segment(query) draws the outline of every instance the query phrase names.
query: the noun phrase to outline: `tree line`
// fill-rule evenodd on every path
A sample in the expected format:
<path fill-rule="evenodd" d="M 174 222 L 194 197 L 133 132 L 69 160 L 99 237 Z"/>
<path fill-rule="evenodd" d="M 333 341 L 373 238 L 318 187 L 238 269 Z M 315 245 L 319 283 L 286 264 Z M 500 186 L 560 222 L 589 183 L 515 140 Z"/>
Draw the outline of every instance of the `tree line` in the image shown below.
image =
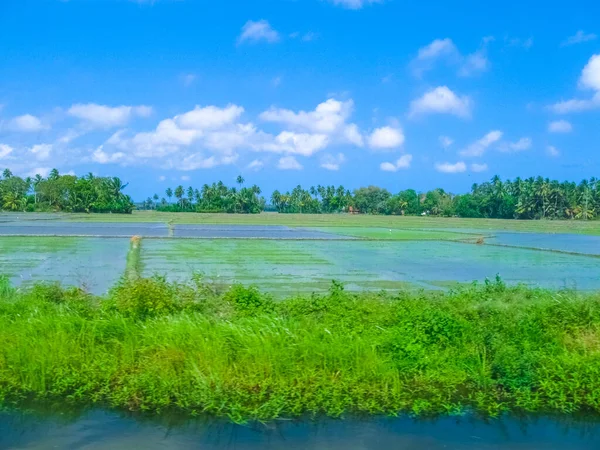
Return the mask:
<path fill-rule="evenodd" d="M 0 179 L 0 209 L 11 211 L 48 211 L 118 213 L 131 213 L 134 208 L 174 212 L 215 212 L 255 214 L 266 210 L 282 213 L 353 213 L 391 215 L 424 215 L 473 218 L 532 219 L 575 219 L 588 220 L 597 218 L 600 212 L 600 181 L 593 177 L 579 182 L 561 182 L 540 177 L 504 181 L 496 175 L 488 182 L 473 185 L 468 193 L 456 195 L 439 188 L 424 192 L 408 189 L 393 194 L 389 190 L 374 186 L 362 187 L 351 191 L 341 186 L 318 186 L 305 189 L 300 186 L 286 192 L 274 191 L 268 203 L 262 195 L 258 185 L 246 186 L 243 176 L 237 176 L 237 187 L 228 187 L 222 181 L 204 185 L 199 189 L 180 185 L 174 188 L 167 188 L 162 198 L 157 194 L 136 205 L 122 192 L 126 185 L 118 177 L 97 177 L 90 173 L 85 176 L 61 175 L 54 168 L 46 178 L 39 176 L 24 178 L 13 175 L 7 168 Z"/>
<path fill-rule="evenodd" d="M 166 212 L 234 213 L 251 214 L 259 213 L 265 210 L 266 202 L 264 198 L 260 196 L 261 190 L 258 186 L 244 187 L 245 179 L 239 175 L 236 180 L 239 187 L 228 187 L 221 181 L 211 185 L 205 184 L 198 190 L 190 186 L 187 189 L 180 185 L 173 189 L 168 187 L 165 192 L 166 197 L 160 198 L 158 193 L 139 204 L 141 209 L 153 209 Z"/>
<path fill-rule="evenodd" d="M 469 193 L 456 195 L 439 188 L 424 192 L 408 189 L 393 194 L 389 190 L 374 186 L 362 187 L 351 191 L 341 186 L 318 186 L 305 189 L 300 186 L 284 193 L 275 189 L 268 204 L 260 195 L 261 190 L 255 185 L 250 188 L 242 187 L 245 181 L 240 175 L 237 180 L 240 189 L 226 187 L 222 182 L 205 185 L 199 190 L 191 187 L 186 189 L 180 185 L 174 189 L 168 188 L 165 193 L 167 197 L 160 200 L 158 194 L 139 205 L 144 209 L 156 209 L 162 211 L 253 213 L 269 210 L 281 213 L 354 213 L 388 215 L 423 215 L 474 218 L 533 219 L 576 219 L 587 220 L 596 218 L 600 211 L 600 181 L 595 178 L 583 180 L 579 184 L 572 182 L 560 182 L 542 177 L 502 181 L 497 175 L 488 182 L 473 185 Z"/>
<path fill-rule="evenodd" d="M 52 211 L 98 213 L 131 213 L 134 208 L 134 203 L 130 197 L 122 192 L 127 185 L 122 183 L 118 177 L 97 177 L 90 173 L 82 177 L 78 177 L 74 175 L 60 175 L 56 169 L 52 170 L 46 178 L 38 174 L 34 177 L 21 178 L 12 174 L 10 169 L 4 170 L 0 179 L 0 210 L 9 211 Z"/>

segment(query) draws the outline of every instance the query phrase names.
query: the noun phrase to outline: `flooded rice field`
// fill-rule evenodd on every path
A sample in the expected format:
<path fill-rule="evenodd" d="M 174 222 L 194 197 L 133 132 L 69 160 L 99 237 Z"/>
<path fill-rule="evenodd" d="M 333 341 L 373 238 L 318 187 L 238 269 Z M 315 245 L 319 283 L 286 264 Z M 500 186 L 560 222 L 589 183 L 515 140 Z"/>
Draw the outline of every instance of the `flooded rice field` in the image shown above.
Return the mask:
<path fill-rule="evenodd" d="M 13 215 L 0 220 L 0 271 L 18 285 L 35 281 L 59 281 L 65 284 L 83 286 L 97 294 L 103 293 L 124 274 L 130 238 L 134 235 L 142 236 L 140 257 L 142 274 L 147 276 L 155 274 L 165 275 L 170 279 L 187 279 L 195 272 L 201 272 L 208 280 L 226 286 L 236 282 L 255 285 L 265 291 L 283 295 L 325 291 L 333 279 L 344 282 L 348 290 L 446 289 L 454 285 L 493 278 L 498 274 L 508 283 L 559 289 L 564 288 L 584 290 L 600 289 L 600 236 L 503 232 L 476 230 L 412 230 L 359 227 L 298 228 L 283 226 L 232 225 L 176 225 L 165 223 L 87 223 L 45 219 L 23 220 Z"/>
<path fill-rule="evenodd" d="M 171 279 L 181 279 L 195 271 L 203 273 L 211 280 L 227 284 L 238 282 L 258 285 L 262 290 L 285 293 L 321 291 L 327 289 L 333 279 L 346 283 L 346 289 L 400 289 L 412 286 L 428 289 L 440 289 L 454 284 L 494 278 L 497 273 L 509 284 L 521 283 L 550 288 L 569 288 L 587 290 L 600 288 L 600 258 L 540 251 L 451 242 L 408 241 L 404 242 L 382 241 L 325 241 L 308 243 L 300 241 L 259 241 L 163 240 L 147 240 L 143 243 L 142 256 L 144 275 L 165 274 Z"/>
<path fill-rule="evenodd" d="M 539 450 L 590 450 L 600 448 L 600 425 L 599 421 L 568 418 L 560 419 L 544 417 L 506 418 L 487 420 L 466 417 L 458 418 L 447 417 L 433 420 L 416 420 L 409 418 L 386 418 L 307 421 L 280 421 L 270 424 L 236 425 L 223 420 L 181 419 L 165 417 L 138 418 L 97 410 L 74 416 L 55 414 L 30 414 L 19 412 L 0 413 L 0 448 L 37 450 L 53 448 L 62 449 L 116 450 L 125 449 L 194 449 L 217 450 L 287 449 L 368 450 L 372 449 L 435 450 Z"/>
<path fill-rule="evenodd" d="M 81 286 L 96 294 L 101 294 L 107 291 L 124 273 L 129 243 L 129 239 L 101 238 L 60 237 L 37 237 L 17 238 L 0 236 L 0 274 L 8 276 L 14 285 L 26 284 L 35 281 L 57 281 L 65 285 Z"/>
<path fill-rule="evenodd" d="M 256 239 L 279 239 L 283 240 L 306 239 L 317 240 L 321 239 L 338 240 L 353 239 L 353 237 L 345 236 L 333 233 L 324 232 L 316 229 L 304 228 L 293 228 L 285 226 L 228 225 L 173 225 L 173 237 L 215 239 L 219 238 Z"/>

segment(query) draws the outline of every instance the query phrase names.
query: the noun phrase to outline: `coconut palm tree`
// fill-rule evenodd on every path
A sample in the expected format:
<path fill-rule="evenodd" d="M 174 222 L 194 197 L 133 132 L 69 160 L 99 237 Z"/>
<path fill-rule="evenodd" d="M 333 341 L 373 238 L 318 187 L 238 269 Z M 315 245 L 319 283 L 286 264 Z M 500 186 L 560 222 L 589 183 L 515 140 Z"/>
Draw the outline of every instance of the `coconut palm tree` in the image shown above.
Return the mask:
<path fill-rule="evenodd" d="M 183 208 L 183 202 L 184 190 L 183 186 L 179 185 L 180 186 L 177 186 L 174 192 L 175 197 L 178 199 L 180 208 Z"/>

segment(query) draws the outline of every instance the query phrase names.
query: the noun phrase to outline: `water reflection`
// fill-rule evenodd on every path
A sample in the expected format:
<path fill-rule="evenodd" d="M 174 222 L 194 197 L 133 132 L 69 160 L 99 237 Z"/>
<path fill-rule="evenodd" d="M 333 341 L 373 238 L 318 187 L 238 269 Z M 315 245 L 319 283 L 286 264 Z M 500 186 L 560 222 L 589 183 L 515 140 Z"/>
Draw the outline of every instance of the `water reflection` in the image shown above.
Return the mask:
<path fill-rule="evenodd" d="M 434 420 L 414 420 L 410 418 L 390 418 L 302 421 L 279 421 L 269 424 L 236 425 L 223 420 L 211 420 L 180 418 L 175 416 L 155 417 L 131 416 L 97 410 L 78 414 L 59 414 L 14 412 L 0 413 L 0 448 L 5 449 L 167 449 L 281 449 L 291 450 L 300 449 L 363 450 L 368 449 L 473 449 L 545 449 L 600 449 L 600 419 L 535 417 L 513 417 L 487 421 L 473 417 L 452 418 L 448 417 Z"/>

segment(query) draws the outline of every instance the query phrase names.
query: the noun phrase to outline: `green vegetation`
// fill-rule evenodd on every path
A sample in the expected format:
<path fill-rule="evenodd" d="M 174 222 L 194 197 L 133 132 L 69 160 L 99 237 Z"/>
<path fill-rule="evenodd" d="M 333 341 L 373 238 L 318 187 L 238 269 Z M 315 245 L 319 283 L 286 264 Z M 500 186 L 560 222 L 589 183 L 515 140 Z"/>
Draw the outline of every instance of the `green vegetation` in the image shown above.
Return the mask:
<path fill-rule="evenodd" d="M 256 214 L 266 209 L 282 213 L 325 214 L 346 212 L 379 215 L 423 215 L 470 218 L 521 219 L 595 219 L 600 209 L 600 181 L 593 177 L 579 183 L 551 181 L 542 177 L 502 181 L 497 175 L 489 182 L 473 185 L 470 194 L 454 195 L 439 188 L 422 193 L 409 189 L 393 194 L 385 189 L 373 186 L 359 188 L 351 192 L 342 186 L 314 186 L 306 190 L 299 186 L 283 194 L 277 190 L 272 193 L 270 206 L 261 195 L 261 189 L 256 185 L 244 188 L 245 179 L 239 175 L 236 181 L 240 188 L 229 188 L 220 181 L 211 185 L 204 184 L 201 189 L 179 187 L 165 189 L 166 198 L 156 194 L 139 204 L 140 209 L 167 212 L 233 213 Z M 90 174 L 79 178 L 73 175 L 60 175 L 55 168 L 46 179 L 37 174 L 33 179 L 16 177 L 6 168 L 0 181 L 0 210 L 15 211 L 43 211 L 131 213 L 134 207 L 130 197 L 121 192 L 126 187 L 119 178 L 101 178 Z"/>
<path fill-rule="evenodd" d="M 242 187 L 245 180 L 238 175 L 237 182 L 241 188 L 229 188 L 220 181 L 211 185 L 205 184 L 200 190 L 189 187 L 185 189 L 180 185 L 173 189 L 167 188 L 165 192 L 168 200 L 163 197 L 160 201 L 157 193 L 140 204 L 141 209 L 148 210 L 153 209 L 164 212 L 190 212 L 213 213 L 217 212 L 228 213 L 253 214 L 259 213 L 265 209 L 265 199 L 259 196 L 261 192 L 260 188 L 254 184 L 251 188 Z M 175 203 L 171 202 L 174 195 Z"/>
<path fill-rule="evenodd" d="M 122 215 L 117 218 L 101 214 L 76 214 L 70 215 L 64 219 L 79 222 L 147 222 L 175 224 L 248 225 L 275 225 L 297 227 L 375 227 L 387 229 L 442 229 L 453 229 L 469 231 L 510 231 L 548 233 L 562 233 L 600 235 L 600 227 L 596 221 L 538 220 L 520 220 L 453 218 L 422 216 L 394 216 L 343 214 L 288 214 L 264 213 L 251 215 L 212 213 L 199 214 L 171 213 L 152 211 L 135 211 L 130 215 Z"/>
<path fill-rule="evenodd" d="M 33 178 L 28 177 L 24 179 L 13 175 L 7 168 L 0 179 L 0 210 L 13 211 L 60 211 L 69 212 L 124 213 L 128 214 L 132 212 L 134 205 L 130 197 L 121 192 L 128 185 L 123 185 L 120 179 L 116 177 L 109 178 L 97 177 L 90 173 L 84 177 L 77 177 L 73 175 L 60 175 L 56 169 L 52 170 L 47 178 L 37 175 Z"/>
<path fill-rule="evenodd" d="M 433 230 L 401 229 L 392 229 L 369 227 L 321 227 L 320 230 L 325 232 L 360 238 L 378 240 L 476 240 L 481 236 L 473 233 L 459 232 L 453 232 Z"/>
<path fill-rule="evenodd" d="M 142 269 L 141 253 L 142 239 L 140 236 L 133 236 L 130 241 L 130 248 L 126 258 L 126 269 L 125 276 L 129 279 L 134 279 L 140 276 Z"/>
<path fill-rule="evenodd" d="M 252 288 L 237 285 L 222 293 L 198 278 L 186 284 L 171 284 L 160 278 L 125 278 L 104 298 L 96 298 L 79 289 L 65 289 L 53 284 L 38 284 L 27 290 L 14 290 L 4 278 L 0 284 L 0 405 L 18 405 L 31 400 L 54 401 L 156 412 L 173 408 L 192 414 L 225 415 L 236 421 L 322 414 L 337 416 L 349 413 L 392 414 L 406 412 L 418 415 L 457 413 L 472 409 L 490 415 L 511 411 L 575 413 L 581 411 L 600 412 L 600 295 L 506 287 L 500 280 L 439 295 L 402 291 L 396 294 L 349 294 L 335 281 L 326 295 L 292 298 L 278 302 Z"/>
<path fill-rule="evenodd" d="M 285 193 L 275 190 L 272 195 L 270 208 L 280 213 L 293 213 L 312 214 L 350 212 L 384 215 L 424 215 L 471 218 L 522 219 L 594 219 L 600 210 L 600 182 L 595 178 L 584 180 L 579 184 L 546 179 L 541 177 L 503 181 L 497 175 L 489 182 L 473 185 L 470 194 L 455 195 L 438 188 L 428 192 L 419 193 L 411 188 L 394 195 L 386 189 L 373 186 L 359 188 L 351 192 L 342 186 L 314 186 L 306 190 L 299 186 Z M 239 192 L 234 188 L 228 188 L 221 182 L 211 185 L 204 185 L 201 190 L 179 186 L 173 191 L 170 187 L 165 192 L 170 200 L 174 193 L 177 201 L 174 205 L 163 198 L 159 204 L 157 193 L 142 204 L 144 209 L 157 209 L 163 211 L 228 212 L 258 213 L 265 208 L 265 200 L 258 197 L 261 191 L 256 185 L 251 188 L 241 188 L 245 181 L 240 175 L 237 181 L 240 186 Z"/>

